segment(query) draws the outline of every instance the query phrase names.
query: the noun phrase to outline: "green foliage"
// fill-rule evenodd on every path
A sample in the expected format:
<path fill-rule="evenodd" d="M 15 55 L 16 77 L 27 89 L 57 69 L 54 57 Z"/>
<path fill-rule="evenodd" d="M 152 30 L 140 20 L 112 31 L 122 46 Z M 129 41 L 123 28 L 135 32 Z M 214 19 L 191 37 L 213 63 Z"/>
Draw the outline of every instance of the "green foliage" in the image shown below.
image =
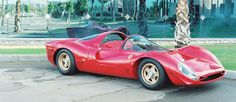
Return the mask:
<path fill-rule="evenodd" d="M 61 17 L 61 13 L 62 13 L 65 8 L 66 10 L 66 4 L 60 2 L 58 3 L 53 3 L 53 1 L 51 5 L 54 5 L 54 11 L 53 9 L 51 13 L 50 11 L 49 9 L 49 14 L 50 12 L 53 18 L 54 17 L 56 18 Z"/>
<path fill-rule="evenodd" d="M 53 13 L 56 9 L 56 5 L 53 3 L 49 3 L 48 8 L 48 13 L 51 13 L 49 14 Z"/>
<path fill-rule="evenodd" d="M 25 5 L 24 8 L 25 12 L 27 13 L 31 12 L 29 11 L 31 10 L 29 5 Z"/>
<path fill-rule="evenodd" d="M 80 15 L 84 15 L 82 14 L 88 11 L 88 0 L 77 0 L 77 2 L 75 6 L 75 11 L 77 11 L 76 14 Z"/>
<path fill-rule="evenodd" d="M 68 11 L 70 13 L 74 12 L 74 5 L 72 1 L 70 0 L 69 0 L 66 5 L 66 11 Z"/>

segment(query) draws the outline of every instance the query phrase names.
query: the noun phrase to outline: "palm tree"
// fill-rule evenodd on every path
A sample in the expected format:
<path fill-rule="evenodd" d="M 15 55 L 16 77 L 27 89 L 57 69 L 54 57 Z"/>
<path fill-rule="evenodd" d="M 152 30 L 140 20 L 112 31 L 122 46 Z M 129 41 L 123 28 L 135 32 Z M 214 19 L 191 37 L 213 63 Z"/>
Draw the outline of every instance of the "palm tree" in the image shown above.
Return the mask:
<path fill-rule="evenodd" d="M 74 12 L 74 5 L 72 1 L 70 0 L 69 0 L 66 5 L 66 10 L 68 13 L 67 21 L 69 24 L 70 26 L 71 13 Z"/>
<path fill-rule="evenodd" d="M 139 34 L 147 37 L 148 35 L 148 28 L 147 24 L 146 9 L 146 0 L 139 0 L 139 8 L 138 19 L 137 17 L 138 21 Z"/>
<path fill-rule="evenodd" d="M 21 4 L 21 0 L 17 0 L 16 5 L 15 19 L 15 23 L 14 32 L 20 32 L 20 10 Z"/>
<path fill-rule="evenodd" d="M 135 2 L 134 12 L 133 17 L 135 21 L 136 19 L 138 8 L 138 0 L 135 0 Z"/>
<path fill-rule="evenodd" d="M 1 13 L 2 19 L 1 26 L 4 26 L 4 0 L 2 0 L 2 9 L 1 7 L 2 11 L 1 9 L 2 13 L 1 11 L 2 15 Z"/>
<path fill-rule="evenodd" d="M 175 38 L 177 45 L 174 47 L 180 48 L 178 47 L 182 47 L 189 44 L 190 42 L 190 30 L 189 15 L 189 9 L 187 0 L 179 0 L 178 3 L 178 7 L 176 9 L 176 18 L 177 22 L 176 20 L 175 34 Z"/>
<path fill-rule="evenodd" d="M 65 18 L 64 17 L 66 10 L 66 3 L 61 3 L 60 7 L 61 5 L 60 9 L 62 9 L 61 16 L 61 18 Z"/>

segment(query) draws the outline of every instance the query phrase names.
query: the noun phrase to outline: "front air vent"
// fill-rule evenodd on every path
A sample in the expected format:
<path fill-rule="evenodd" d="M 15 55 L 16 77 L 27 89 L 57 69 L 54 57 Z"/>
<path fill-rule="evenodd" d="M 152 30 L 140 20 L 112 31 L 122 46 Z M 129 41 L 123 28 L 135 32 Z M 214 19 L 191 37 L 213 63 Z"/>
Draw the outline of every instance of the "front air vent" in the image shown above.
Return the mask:
<path fill-rule="evenodd" d="M 216 79 L 224 75 L 225 71 L 221 71 L 223 72 L 218 73 L 205 77 L 201 77 L 200 80 L 203 81 L 208 81 Z"/>

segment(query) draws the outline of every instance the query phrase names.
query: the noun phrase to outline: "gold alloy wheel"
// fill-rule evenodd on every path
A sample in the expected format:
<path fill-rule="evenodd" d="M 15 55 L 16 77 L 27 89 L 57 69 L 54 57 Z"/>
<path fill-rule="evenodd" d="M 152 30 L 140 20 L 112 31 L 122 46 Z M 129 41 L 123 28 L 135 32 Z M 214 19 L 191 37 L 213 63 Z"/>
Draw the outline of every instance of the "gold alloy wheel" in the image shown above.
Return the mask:
<path fill-rule="evenodd" d="M 69 55 L 66 53 L 61 53 L 58 59 L 58 63 L 61 70 L 66 71 L 70 68 L 70 61 L 71 63 Z"/>
<path fill-rule="evenodd" d="M 148 64 L 145 64 L 142 68 L 141 74 L 142 72 L 142 77 L 146 84 L 151 85 L 153 85 L 157 83 L 159 79 L 160 73 L 159 75 L 159 71 L 155 65 L 151 63 L 146 63 Z"/>

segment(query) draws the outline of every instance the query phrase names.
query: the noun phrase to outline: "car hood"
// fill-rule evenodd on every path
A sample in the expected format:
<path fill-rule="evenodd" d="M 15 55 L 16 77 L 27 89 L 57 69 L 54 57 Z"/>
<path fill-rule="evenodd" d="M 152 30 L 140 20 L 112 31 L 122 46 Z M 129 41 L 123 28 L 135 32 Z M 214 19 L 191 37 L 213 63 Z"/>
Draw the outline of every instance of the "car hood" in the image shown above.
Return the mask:
<path fill-rule="evenodd" d="M 185 53 L 179 50 L 174 50 L 176 51 L 168 52 L 168 54 L 170 54 L 172 56 L 176 58 L 183 63 L 187 65 L 191 68 L 192 68 L 193 71 L 197 73 L 200 73 L 205 74 L 202 72 L 206 72 L 222 69 L 222 66 L 214 61 L 210 60 L 211 59 L 207 59 L 200 57 L 194 57 L 188 53 Z"/>

